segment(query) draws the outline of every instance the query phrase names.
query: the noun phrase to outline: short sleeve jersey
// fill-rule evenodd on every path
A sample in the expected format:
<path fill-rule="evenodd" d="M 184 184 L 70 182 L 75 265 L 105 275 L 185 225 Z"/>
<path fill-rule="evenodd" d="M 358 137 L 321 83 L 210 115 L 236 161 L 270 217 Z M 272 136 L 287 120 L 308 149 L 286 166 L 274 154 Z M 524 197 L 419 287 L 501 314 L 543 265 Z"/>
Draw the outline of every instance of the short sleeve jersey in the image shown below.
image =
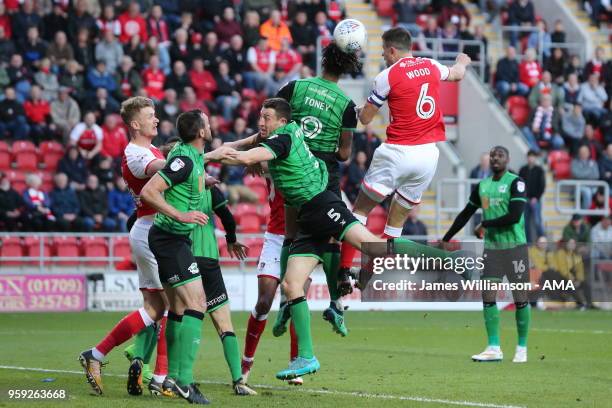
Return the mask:
<path fill-rule="evenodd" d="M 213 222 L 214 212 L 221 207 L 227 205 L 227 201 L 220 190 L 216 186 L 211 189 L 206 189 L 200 210 L 204 213 L 208 215 L 209 219 L 208 223 L 204 225 L 198 225 L 191 231 L 190 238 L 192 242 L 192 252 L 195 257 L 204 257 L 218 260 L 219 256 L 219 252 L 217 239 L 215 235 L 215 226 Z"/>
<path fill-rule="evenodd" d="M 168 155 L 166 166 L 157 173 L 165 180 L 169 187 L 163 194 L 166 202 L 182 212 L 201 210 L 206 191 L 204 183 L 205 179 L 204 160 L 202 153 L 189 144 L 178 142 Z M 181 223 L 161 213 L 157 213 L 154 224 L 161 229 L 171 233 L 188 235 L 197 224 L 191 223 Z"/>
<path fill-rule="evenodd" d="M 291 104 L 292 112 L 292 120 L 300 125 L 304 134 L 306 143 L 312 152 L 337 152 L 338 144 L 342 130 L 354 130 L 357 125 L 357 119 L 354 102 L 340 89 L 336 83 L 319 77 L 314 77 L 289 82 L 276 95 L 286 100 Z"/>
<path fill-rule="evenodd" d="M 472 191 L 469 202 L 476 207 L 483 208 L 483 220 L 492 220 L 508 214 L 510 202 L 515 200 L 526 201 L 526 191 L 525 182 L 518 176 L 508 171 L 502 176 L 499 180 L 494 180 L 492 176 L 486 178 L 479 182 L 478 186 Z M 523 214 L 518 222 L 506 227 L 491 227 L 486 229 L 484 240 L 486 248 L 498 249 L 503 248 L 510 248 L 527 243 L 525 233 L 524 216 Z"/>
<path fill-rule="evenodd" d="M 432 59 L 407 57 L 401 59 L 377 75 L 374 81 L 373 88 L 368 98 L 368 102 L 380 108 L 387 101 L 389 108 L 389 125 L 387 129 L 387 143 L 405 145 L 416 145 L 445 141 L 445 128 L 440 105 L 439 82 L 447 79 L 450 72 L 449 68 Z"/>
<path fill-rule="evenodd" d="M 313 155 L 306 144 L 304 135 L 300 127 L 293 121 L 271 133 L 269 137 L 259 144 L 273 154 L 274 158 L 268 162 L 271 177 L 275 187 L 281 192 L 287 205 L 298 208 L 326 189 L 328 181 L 328 173 L 325 164 Z"/>
<path fill-rule="evenodd" d="M 137 217 L 155 214 L 155 210 L 147 204 L 140 200 L 140 192 L 150 178 L 147 175 L 147 171 L 150 164 L 159 159 L 164 160 L 164 156 L 155 146 L 145 147 L 139 146 L 133 143 L 129 143 L 126 147 L 123 154 L 121 166 L 122 176 L 126 183 L 130 192 L 134 199 L 137 210 Z"/>

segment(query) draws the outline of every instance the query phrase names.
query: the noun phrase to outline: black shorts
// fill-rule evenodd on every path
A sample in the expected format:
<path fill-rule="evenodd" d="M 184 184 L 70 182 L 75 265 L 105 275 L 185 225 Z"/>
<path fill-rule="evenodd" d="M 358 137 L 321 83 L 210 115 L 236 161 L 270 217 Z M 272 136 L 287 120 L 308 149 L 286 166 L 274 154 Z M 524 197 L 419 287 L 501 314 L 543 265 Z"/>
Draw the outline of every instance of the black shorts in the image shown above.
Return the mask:
<path fill-rule="evenodd" d="M 290 248 L 290 257 L 295 256 L 310 256 L 321 259 L 325 251 L 329 240 L 333 236 L 336 240 L 341 241 L 348 229 L 358 222 L 352 213 L 341 199 L 329 190 L 325 190 L 306 203 L 299 209 L 297 222 L 298 226 L 298 232 Z"/>
<path fill-rule="evenodd" d="M 191 247 L 192 243 L 188 236 L 184 235 L 170 233 L 153 225 L 150 229 L 148 237 L 149 248 L 156 258 L 161 283 L 173 287 L 181 286 L 189 282 L 200 278 L 200 272 L 197 264 L 192 252 Z"/>
<path fill-rule="evenodd" d="M 484 265 L 482 277 L 483 280 L 502 281 L 505 275 L 510 283 L 526 283 L 530 281 L 530 277 L 528 249 L 527 244 L 505 249 L 485 249 L 483 254 L 484 260 Z"/>
<path fill-rule="evenodd" d="M 206 298 L 206 304 L 207 312 L 210 313 L 225 305 L 229 300 L 229 299 L 218 260 L 204 257 L 196 257 L 196 259 L 203 283 L 204 290 Z"/>
<path fill-rule="evenodd" d="M 313 155 L 323 161 L 326 165 L 328 173 L 328 181 L 327 190 L 328 190 L 334 193 L 341 199 L 340 178 L 341 180 L 339 163 L 334 152 L 326 152 L 312 151 Z"/>

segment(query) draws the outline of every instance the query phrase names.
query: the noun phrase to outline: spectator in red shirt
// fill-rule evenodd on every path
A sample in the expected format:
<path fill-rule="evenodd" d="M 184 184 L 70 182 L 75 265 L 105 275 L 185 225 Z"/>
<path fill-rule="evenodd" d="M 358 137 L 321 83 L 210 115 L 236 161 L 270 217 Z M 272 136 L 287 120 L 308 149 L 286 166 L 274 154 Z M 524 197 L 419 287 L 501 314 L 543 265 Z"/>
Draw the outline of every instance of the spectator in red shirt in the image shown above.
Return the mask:
<path fill-rule="evenodd" d="M 281 43 L 281 49 L 276 56 L 276 68 L 281 70 L 284 74 L 284 79 L 288 82 L 294 80 L 299 79 L 299 73 L 302 66 L 302 57 L 298 52 L 291 48 L 289 41 L 287 39 L 283 39 Z"/>
<path fill-rule="evenodd" d="M 0 27 L 4 28 L 5 37 L 9 39 L 11 38 L 12 34 L 10 16 L 6 13 L 4 3 L 0 3 Z"/>
<path fill-rule="evenodd" d="M 95 122 L 96 118 L 94 112 L 86 112 L 83 117 L 83 122 L 78 123 L 73 129 L 70 134 L 70 145 L 75 146 L 79 149 L 79 153 L 86 159 L 92 159 L 102 150 L 103 131 Z"/>
<path fill-rule="evenodd" d="M 193 88 L 195 91 L 197 98 L 206 101 L 212 101 L 213 97 L 213 92 L 217 90 L 217 85 L 213 76 L 210 72 L 204 69 L 204 61 L 200 58 L 198 58 L 193 61 L 192 68 L 189 73 L 189 77 Z"/>
<path fill-rule="evenodd" d="M 115 161 L 120 160 L 124 150 L 128 143 L 127 134 L 124 127 L 119 125 L 117 118 L 117 115 L 112 114 L 106 116 L 102 130 L 103 131 L 103 135 L 101 152 L 103 156 L 111 157 Z"/>
<path fill-rule="evenodd" d="M 202 100 L 198 99 L 194 90 L 191 86 L 184 88 L 183 97 L 180 102 L 179 106 L 181 111 L 185 112 L 191 110 L 198 109 L 202 110 L 205 114 L 209 115 L 209 110 L 206 104 Z"/>
<path fill-rule="evenodd" d="M 239 23 L 235 19 L 235 13 L 233 7 L 226 7 L 223 12 L 223 18 L 216 23 L 214 30 L 218 36 L 219 41 L 224 48 L 228 46 L 233 35 L 242 35 L 242 29 Z"/>
<path fill-rule="evenodd" d="M 256 47 L 251 47 L 247 53 L 247 59 L 251 71 L 245 72 L 244 75 L 244 86 L 247 88 L 254 89 L 260 91 L 267 87 L 275 70 L 276 60 L 276 53 L 269 47 L 267 38 L 264 37 L 260 38 Z"/>
<path fill-rule="evenodd" d="M 30 92 L 30 99 L 24 103 L 24 109 L 26 117 L 30 126 L 30 139 L 37 143 L 43 140 L 51 139 L 56 126 L 51 123 L 50 108 L 50 103 L 42 98 L 42 89 L 37 85 L 33 85 Z"/>
<path fill-rule="evenodd" d="M 158 101 L 162 99 L 163 95 L 165 76 L 163 72 L 159 67 L 159 59 L 157 55 L 152 55 L 149 60 L 149 67 L 143 71 L 142 75 L 143 83 L 143 88 L 149 97 Z"/>
<path fill-rule="evenodd" d="M 536 85 L 540 81 L 542 74 L 542 69 L 540 65 L 536 60 L 536 52 L 534 48 L 530 48 L 526 51 L 524 60 L 520 63 L 519 70 L 520 82 L 531 88 Z"/>
<path fill-rule="evenodd" d="M 112 4 L 108 4 L 103 7 L 102 16 L 96 20 L 97 28 L 103 33 L 109 31 L 113 33 L 117 38 L 121 33 L 121 24 L 118 20 L 115 15 L 115 10 Z"/>
<path fill-rule="evenodd" d="M 132 2 L 125 13 L 121 14 L 118 19 L 121 25 L 121 30 L 120 41 L 125 44 L 129 41 L 132 36 L 138 34 L 142 42 L 146 42 L 148 38 L 148 34 L 145 20 L 140 13 L 140 7 L 138 2 Z"/>
<path fill-rule="evenodd" d="M 169 27 L 163 15 L 163 11 L 161 5 L 154 5 L 151 10 L 151 14 L 147 22 L 149 32 L 152 37 L 156 37 L 158 39 L 158 43 L 164 47 L 170 45 Z"/>

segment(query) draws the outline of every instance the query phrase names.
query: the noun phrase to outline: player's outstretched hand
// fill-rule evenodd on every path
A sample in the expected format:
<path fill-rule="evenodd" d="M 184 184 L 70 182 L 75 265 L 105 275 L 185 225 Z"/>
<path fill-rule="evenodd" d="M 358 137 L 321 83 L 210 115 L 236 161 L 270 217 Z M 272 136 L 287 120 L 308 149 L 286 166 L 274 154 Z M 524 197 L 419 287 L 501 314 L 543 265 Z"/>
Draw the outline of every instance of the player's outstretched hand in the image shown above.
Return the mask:
<path fill-rule="evenodd" d="M 227 247 L 229 253 L 231 258 L 235 257 L 240 260 L 244 260 L 247 256 L 246 250 L 247 252 L 248 248 L 248 247 L 244 245 L 239 242 L 235 242 L 235 243 L 228 244 Z"/>
<path fill-rule="evenodd" d="M 456 62 L 463 65 L 468 65 L 471 63 L 471 59 L 467 54 L 463 53 L 459 53 L 456 58 Z"/>
<path fill-rule="evenodd" d="M 184 223 L 193 223 L 201 225 L 205 225 L 208 223 L 209 217 L 205 214 L 199 211 L 190 211 L 188 212 L 180 213 L 178 217 L 177 216 L 177 221 Z"/>
<path fill-rule="evenodd" d="M 228 146 L 222 146 L 214 150 L 205 154 L 205 160 L 212 161 L 220 161 L 224 159 L 228 159 L 235 158 L 237 152 L 235 149 Z"/>
<path fill-rule="evenodd" d="M 482 239 L 484 238 L 485 230 L 486 229 L 482 226 L 482 222 L 475 227 L 474 234 L 477 238 Z"/>

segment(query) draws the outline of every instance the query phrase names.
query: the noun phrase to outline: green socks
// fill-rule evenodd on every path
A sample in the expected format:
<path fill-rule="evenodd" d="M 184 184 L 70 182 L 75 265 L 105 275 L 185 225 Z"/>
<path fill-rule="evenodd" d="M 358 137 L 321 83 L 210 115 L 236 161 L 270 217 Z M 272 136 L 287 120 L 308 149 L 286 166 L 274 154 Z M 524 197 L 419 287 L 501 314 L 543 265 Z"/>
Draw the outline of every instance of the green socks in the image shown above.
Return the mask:
<path fill-rule="evenodd" d="M 194 383 L 193 374 L 193 368 L 201 340 L 202 325 L 204 317 L 204 313 L 191 309 L 187 309 L 184 313 L 181 326 L 179 342 L 181 347 L 179 360 L 180 362 L 178 378 L 178 383 L 184 386 Z"/>
<path fill-rule="evenodd" d="M 516 307 L 515 316 L 517 328 L 518 336 L 518 345 L 523 347 L 527 347 L 527 340 L 531 317 L 531 309 L 530 305 L 526 302 L 522 303 L 516 303 Z"/>
<path fill-rule="evenodd" d="M 300 297 L 288 302 L 290 309 L 291 316 L 297 336 L 298 342 L 298 356 L 303 358 L 310 359 L 313 357 L 313 350 L 311 334 L 311 328 L 310 321 L 311 317 L 307 302 L 305 297 Z"/>
<path fill-rule="evenodd" d="M 289 250 L 291 245 L 293 241 L 292 239 L 285 239 L 283 243 L 283 245 L 281 249 L 280 260 L 280 280 L 282 281 L 284 277 L 286 272 L 289 255 Z"/>
<path fill-rule="evenodd" d="M 168 377 L 177 380 L 179 372 L 181 351 L 180 334 L 183 316 L 184 315 L 178 315 L 170 311 L 168 312 L 166 332 L 168 367 Z"/>
<path fill-rule="evenodd" d="M 140 331 L 135 337 L 133 352 L 133 358 L 138 358 L 144 361 L 148 347 L 151 342 L 156 336 L 156 325 L 149 325 Z"/>
<path fill-rule="evenodd" d="M 323 256 L 323 267 L 326 277 L 331 302 L 336 301 L 339 297 L 337 285 L 338 285 L 338 273 L 340 262 L 340 249 L 338 244 L 328 244 L 327 249 Z"/>
<path fill-rule="evenodd" d="M 392 238 L 393 248 L 393 253 L 398 254 L 406 254 L 412 257 L 420 257 L 422 256 L 434 258 L 448 258 L 452 253 L 444 250 L 421 244 L 405 238 Z"/>
<path fill-rule="evenodd" d="M 235 382 L 239 380 L 242 376 L 241 369 L 241 357 L 237 340 L 235 333 L 231 332 L 223 332 L 220 337 L 223 345 L 224 355 L 232 377 L 232 381 Z"/>
<path fill-rule="evenodd" d="M 500 346 L 500 315 L 499 310 L 495 302 L 485 302 L 483 311 L 488 341 L 488 346 Z"/>

